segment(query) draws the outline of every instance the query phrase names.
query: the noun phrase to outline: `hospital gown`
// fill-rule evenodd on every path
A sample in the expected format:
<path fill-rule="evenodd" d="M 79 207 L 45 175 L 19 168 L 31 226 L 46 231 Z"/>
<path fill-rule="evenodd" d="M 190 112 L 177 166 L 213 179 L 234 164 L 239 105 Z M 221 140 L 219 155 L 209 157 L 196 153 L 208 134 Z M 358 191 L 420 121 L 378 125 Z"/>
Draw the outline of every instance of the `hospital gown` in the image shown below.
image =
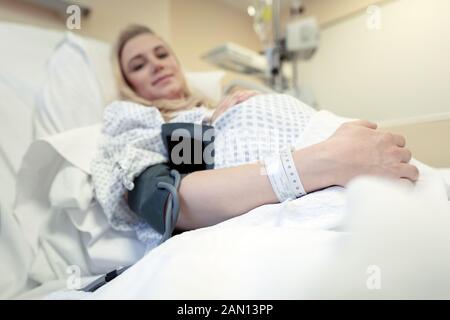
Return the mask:
<path fill-rule="evenodd" d="M 125 191 L 134 189 L 133 180 L 149 166 L 167 162 L 167 154 L 161 136 L 161 126 L 165 121 L 157 108 L 143 106 L 132 102 L 116 101 L 105 108 L 102 136 L 98 151 L 91 165 L 92 175 L 97 199 L 101 205 L 112 227 L 120 231 L 135 231 L 139 239 L 145 243 L 150 250 L 162 240 L 160 235 L 129 209 L 124 197 Z M 295 145 L 301 138 L 305 128 L 315 111 L 292 96 L 280 94 L 266 94 L 255 96 L 229 109 L 214 121 L 215 135 L 214 147 L 215 151 L 214 168 L 230 167 L 261 160 L 282 148 Z M 211 110 L 204 107 L 198 107 L 180 113 L 169 122 L 178 122 L 201 123 L 211 116 Z"/>

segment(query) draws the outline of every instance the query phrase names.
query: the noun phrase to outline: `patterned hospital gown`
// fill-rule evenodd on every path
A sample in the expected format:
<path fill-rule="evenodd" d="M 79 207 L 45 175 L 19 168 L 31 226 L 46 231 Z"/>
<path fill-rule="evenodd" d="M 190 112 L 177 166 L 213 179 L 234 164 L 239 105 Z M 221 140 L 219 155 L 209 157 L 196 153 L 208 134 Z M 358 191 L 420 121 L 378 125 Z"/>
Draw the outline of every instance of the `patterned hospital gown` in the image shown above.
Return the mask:
<path fill-rule="evenodd" d="M 112 227 L 120 231 L 135 231 L 139 239 L 150 249 L 159 243 L 161 236 L 130 210 L 124 198 L 125 191 L 134 189 L 133 180 L 149 166 L 167 162 L 167 154 L 161 138 L 161 125 L 165 122 L 158 109 L 124 101 L 118 101 L 111 104 L 105 109 L 102 136 L 98 151 L 91 165 L 92 175 L 97 199 L 101 205 Z M 214 147 L 215 151 L 214 166 L 218 168 L 230 167 L 260 160 L 284 147 L 292 146 L 300 139 L 307 124 L 315 111 L 292 96 L 280 94 L 265 94 L 253 97 L 229 109 L 214 121 L 215 135 Z M 179 114 L 169 122 L 187 122 L 200 124 L 213 112 L 203 107 L 198 107 Z"/>

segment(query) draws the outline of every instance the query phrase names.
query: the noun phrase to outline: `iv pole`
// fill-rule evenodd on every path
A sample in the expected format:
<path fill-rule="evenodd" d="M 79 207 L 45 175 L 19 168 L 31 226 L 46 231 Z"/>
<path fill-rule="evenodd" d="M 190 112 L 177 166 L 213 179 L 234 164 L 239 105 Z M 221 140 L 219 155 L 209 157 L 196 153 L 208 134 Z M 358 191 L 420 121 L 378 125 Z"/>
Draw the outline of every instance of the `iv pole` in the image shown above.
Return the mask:
<path fill-rule="evenodd" d="M 299 98 L 301 95 L 298 73 L 298 66 L 299 60 L 308 59 L 314 54 L 316 47 L 312 47 L 315 44 L 309 44 L 311 48 L 308 49 L 302 48 L 303 51 L 293 50 L 289 48 L 288 34 L 284 35 L 281 26 L 281 0 L 271 0 L 272 14 L 272 27 L 273 31 L 272 44 L 267 50 L 266 55 L 269 66 L 268 74 L 271 87 L 278 92 L 282 92 L 290 86 L 286 81 L 290 81 L 284 77 L 283 63 L 288 60 L 292 62 L 292 79 L 290 84 L 292 87 L 292 94 Z M 305 22 L 309 28 L 303 28 L 311 33 L 309 30 L 316 28 L 315 20 Z M 310 37 L 309 41 L 313 42 L 315 35 L 308 34 Z M 295 11 L 297 14 L 302 12 L 302 6 Z M 295 36 L 300 37 L 296 34 L 300 31 L 296 30 Z"/>
<path fill-rule="evenodd" d="M 280 92 L 283 91 L 283 79 L 282 66 L 283 62 L 282 59 L 284 52 L 283 38 L 281 30 L 281 17 L 280 0 L 272 0 L 273 24 L 274 35 L 273 37 L 274 45 L 269 52 L 269 59 L 270 71 L 272 85 L 275 90 Z"/>

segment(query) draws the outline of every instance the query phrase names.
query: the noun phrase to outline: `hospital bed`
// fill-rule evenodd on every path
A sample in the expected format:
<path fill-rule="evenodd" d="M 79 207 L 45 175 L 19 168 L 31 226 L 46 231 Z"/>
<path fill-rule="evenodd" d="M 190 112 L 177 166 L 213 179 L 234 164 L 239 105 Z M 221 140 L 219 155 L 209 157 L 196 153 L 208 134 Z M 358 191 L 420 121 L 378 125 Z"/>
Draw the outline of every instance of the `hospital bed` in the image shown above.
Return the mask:
<path fill-rule="evenodd" d="M 49 138 L 33 141 L 47 127 L 36 124 L 36 98 L 47 80 L 49 60 L 64 39 L 74 40 L 72 34 L 1 22 L 0 31 L 2 58 L 0 62 L 0 177 L 1 232 L 0 237 L 0 298 L 33 299 L 50 298 L 93 298 L 209 299 L 348 298 L 450 298 L 450 277 L 447 272 L 450 267 L 450 208 L 448 197 L 450 175 L 448 169 L 436 170 L 425 165 L 421 166 L 423 175 L 415 191 L 388 181 L 372 178 L 357 179 L 345 190 L 333 187 L 292 202 L 260 207 L 242 216 L 214 226 L 180 234 L 145 255 L 145 249 L 132 234 L 118 232 L 110 228 L 96 203 L 91 201 L 92 189 L 89 178 L 89 155 L 94 151 L 99 132 L 101 109 L 92 109 L 92 118 L 77 118 L 83 126 Z M 82 39 L 90 64 L 97 76 L 98 93 L 92 101 L 100 108 L 114 97 L 113 76 L 102 61 L 109 51 L 108 45 L 91 39 Z M 122 275 L 90 296 L 73 290 L 114 268 L 130 264 L 135 264 Z M 220 83 L 220 74 L 191 74 L 190 84 L 208 92 L 212 98 L 219 93 L 210 83 Z M 374 266 L 381 269 L 381 287 L 370 288 L 368 279 Z"/>

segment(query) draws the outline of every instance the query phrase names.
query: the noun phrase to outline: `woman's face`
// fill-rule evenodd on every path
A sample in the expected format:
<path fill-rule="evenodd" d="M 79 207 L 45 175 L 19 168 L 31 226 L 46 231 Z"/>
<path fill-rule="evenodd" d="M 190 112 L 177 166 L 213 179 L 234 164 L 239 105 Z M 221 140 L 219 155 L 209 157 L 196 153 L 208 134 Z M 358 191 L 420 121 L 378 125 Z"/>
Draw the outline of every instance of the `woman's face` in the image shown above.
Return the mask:
<path fill-rule="evenodd" d="M 121 62 L 122 72 L 134 91 L 140 96 L 148 100 L 169 99 L 178 99 L 183 97 L 184 89 L 184 78 L 179 65 L 174 55 L 166 44 L 158 36 L 151 34 L 141 34 L 129 40 L 122 49 Z"/>

